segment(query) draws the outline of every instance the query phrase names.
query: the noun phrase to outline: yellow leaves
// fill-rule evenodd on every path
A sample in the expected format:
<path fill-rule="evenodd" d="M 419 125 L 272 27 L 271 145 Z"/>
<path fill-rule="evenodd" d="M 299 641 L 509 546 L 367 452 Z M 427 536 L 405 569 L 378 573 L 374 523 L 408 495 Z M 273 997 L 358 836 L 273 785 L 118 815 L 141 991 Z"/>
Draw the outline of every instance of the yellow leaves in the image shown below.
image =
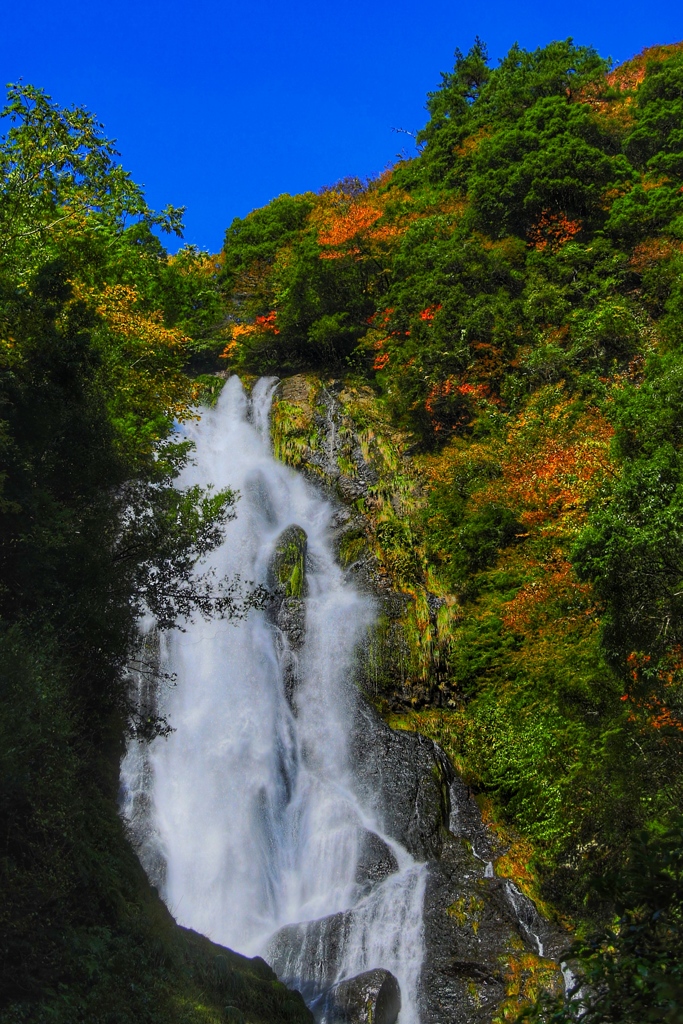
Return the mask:
<path fill-rule="evenodd" d="M 82 301 L 97 313 L 103 326 L 95 335 L 103 359 L 100 373 L 105 389 L 109 393 L 113 419 L 141 424 L 175 419 L 184 420 L 194 416 L 193 406 L 197 399 L 197 388 L 183 371 L 186 348 L 190 339 L 181 332 L 165 326 L 161 311 L 147 309 L 137 290 L 131 285 L 107 285 L 99 291 L 73 282 L 74 301 Z"/>
<path fill-rule="evenodd" d="M 224 259 L 223 253 L 213 254 L 206 252 L 185 249 L 174 255 L 168 257 L 168 263 L 173 266 L 184 276 L 197 276 L 212 279 L 222 270 Z"/>
<path fill-rule="evenodd" d="M 14 337 L 9 336 L 0 336 L 0 364 L 7 367 L 15 365 L 21 362 L 21 353 Z"/>
<path fill-rule="evenodd" d="M 146 349 L 152 354 L 156 354 L 162 349 L 175 353 L 180 353 L 188 343 L 190 339 L 181 332 L 164 327 L 162 312 L 158 311 L 147 312 L 141 307 L 139 294 L 134 287 L 125 285 L 106 286 L 101 294 L 95 298 L 95 310 L 104 319 L 111 331 L 123 338 L 139 351 L 141 359 Z"/>
<path fill-rule="evenodd" d="M 500 459 L 497 447 L 488 443 L 462 439 L 458 437 L 448 441 L 436 454 L 417 455 L 415 459 L 418 468 L 430 486 L 448 485 L 458 473 L 469 470 L 473 474 L 479 471 L 486 471 L 489 476 L 497 479 L 500 475 Z"/>
<path fill-rule="evenodd" d="M 458 899 L 446 909 L 447 915 L 455 920 L 459 927 L 469 926 L 477 936 L 480 923 L 485 910 L 485 904 L 482 899 L 472 894 L 467 896 L 463 896 Z"/>
<path fill-rule="evenodd" d="M 559 965 L 552 961 L 528 952 L 520 952 L 506 959 L 505 986 L 506 997 L 493 1019 L 493 1024 L 516 1020 L 523 1007 L 533 1004 L 544 991 L 557 995 L 562 991 L 562 977 Z"/>

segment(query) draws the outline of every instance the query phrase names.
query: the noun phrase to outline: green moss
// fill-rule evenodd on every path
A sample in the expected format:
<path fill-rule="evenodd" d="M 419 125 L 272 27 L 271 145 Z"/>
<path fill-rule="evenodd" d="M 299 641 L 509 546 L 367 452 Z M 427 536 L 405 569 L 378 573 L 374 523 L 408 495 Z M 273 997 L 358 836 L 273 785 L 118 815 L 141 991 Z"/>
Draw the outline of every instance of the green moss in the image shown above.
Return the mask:
<path fill-rule="evenodd" d="M 358 529 L 344 534 L 339 543 L 338 552 L 338 556 L 341 566 L 345 568 L 359 560 L 368 550 L 367 541 L 364 530 Z"/>
<path fill-rule="evenodd" d="M 299 527 L 294 525 L 287 528 L 278 540 L 272 559 L 272 568 L 278 588 L 285 597 L 301 598 L 305 597 L 305 570 L 306 548 L 306 533 Z"/>
<path fill-rule="evenodd" d="M 194 382 L 198 389 L 198 393 L 197 400 L 200 405 L 211 407 L 215 405 L 226 382 L 226 378 L 211 374 L 203 374 L 195 377 Z"/>
<path fill-rule="evenodd" d="M 475 935 L 477 935 L 483 912 L 485 908 L 485 901 L 471 894 L 466 896 L 462 896 L 448 907 L 446 911 L 449 917 L 453 918 L 460 927 L 470 927 Z"/>
<path fill-rule="evenodd" d="M 302 597 L 304 574 L 302 565 L 297 561 L 287 582 L 287 596 L 299 598 Z"/>

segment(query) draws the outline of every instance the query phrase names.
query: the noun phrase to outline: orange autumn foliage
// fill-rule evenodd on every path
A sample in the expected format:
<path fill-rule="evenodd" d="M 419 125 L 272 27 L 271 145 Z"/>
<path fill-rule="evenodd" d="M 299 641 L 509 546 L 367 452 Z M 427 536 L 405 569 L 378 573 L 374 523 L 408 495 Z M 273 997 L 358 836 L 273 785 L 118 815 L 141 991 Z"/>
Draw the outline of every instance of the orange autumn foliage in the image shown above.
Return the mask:
<path fill-rule="evenodd" d="M 317 229 L 319 243 L 326 250 L 320 253 L 320 259 L 332 260 L 350 257 L 360 260 L 400 238 L 416 215 L 403 215 L 398 223 L 385 223 L 375 226 L 385 215 L 389 199 L 408 201 L 408 196 L 397 190 L 379 193 L 377 186 L 387 182 L 380 181 L 358 192 L 345 190 L 344 183 L 323 193 L 309 219 Z"/>
<path fill-rule="evenodd" d="M 609 449 L 614 430 L 601 414 L 596 411 L 586 414 L 577 426 L 570 426 L 571 402 L 563 398 L 541 416 L 531 412 L 524 413 L 517 418 L 501 451 L 502 480 L 496 481 L 472 497 L 475 502 L 484 504 L 494 498 L 515 509 L 525 529 L 542 528 L 547 532 L 562 528 L 577 529 L 586 519 L 586 502 L 611 469 Z"/>
<path fill-rule="evenodd" d="M 647 239 L 636 245 L 629 260 L 629 265 L 639 272 L 652 267 L 657 263 L 683 251 L 683 244 L 676 239 L 664 237 Z"/>
<path fill-rule="evenodd" d="M 271 333 L 276 335 L 281 332 L 276 325 L 277 317 L 277 311 L 272 311 L 265 315 L 257 316 L 253 324 L 233 324 L 231 328 L 231 337 L 219 358 L 229 359 L 235 355 L 239 346 L 240 338 Z"/>
<path fill-rule="evenodd" d="M 472 417 L 471 403 L 483 400 L 489 396 L 488 386 L 484 384 L 474 384 L 449 376 L 445 380 L 435 383 L 431 386 L 424 404 L 425 409 L 431 420 L 434 431 L 439 432 L 447 428 L 455 430 L 469 423 Z"/>
<path fill-rule="evenodd" d="M 627 660 L 629 674 L 633 684 L 633 692 L 627 692 L 620 699 L 630 705 L 629 720 L 635 722 L 641 721 L 645 727 L 660 731 L 665 730 L 683 733 L 683 717 L 668 705 L 666 700 L 667 690 L 672 694 L 680 690 L 682 680 L 683 660 L 681 648 L 677 646 L 670 650 L 663 663 L 657 668 L 656 679 L 663 692 L 664 696 L 651 692 L 653 683 L 652 679 L 648 680 L 647 675 L 652 676 L 651 656 L 637 652 L 631 652 Z"/>
<path fill-rule="evenodd" d="M 547 248 L 559 248 L 581 232 L 583 226 L 580 220 L 571 220 L 563 213 L 555 213 L 545 210 L 537 222 L 528 230 L 528 237 L 531 244 L 538 250 L 543 250 Z"/>
<path fill-rule="evenodd" d="M 363 204 L 354 204 L 346 211 L 341 213 L 335 218 L 327 229 L 319 232 L 319 242 L 323 245 L 336 246 L 344 244 L 369 227 L 382 216 L 382 210 Z"/>
<path fill-rule="evenodd" d="M 442 309 L 441 303 L 436 306 L 432 307 L 428 307 L 420 312 L 419 315 L 420 319 L 426 322 L 430 322 L 433 321 L 435 314 Z"/>
<path fill-rule="evenodd" d="M 558 550 L 540 567 L 541 575 L 536 579 L 523 585 L 512 600 L 505 604 L 502 620 L 507 629 L 522 635 L 538 629 L 543 622 L 551 620 L 554 616 L 553 606 L 558 602 L 580 609 L 580 614 L 585 615 L 591 612 L 589 600 L 592 590 L 590 584 L 581 583 L 577 580 L 571 564 L 562 552 Z"/>

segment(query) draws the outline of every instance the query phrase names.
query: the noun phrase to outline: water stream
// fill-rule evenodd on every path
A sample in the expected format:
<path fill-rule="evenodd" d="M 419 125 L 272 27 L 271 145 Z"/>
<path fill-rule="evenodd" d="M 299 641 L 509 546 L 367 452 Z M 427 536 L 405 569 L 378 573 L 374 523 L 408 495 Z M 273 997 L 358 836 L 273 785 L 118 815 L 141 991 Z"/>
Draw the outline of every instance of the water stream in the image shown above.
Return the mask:
<path fill-rule="evenodd" d="M 253 612 L 241 623 L 199 620 L 165 637 L 160 646 L 161 671 L 176 675 L 176 684 L 161 689 L 159 708 L 176 731 L 147 747 L 132 741 L 122 767 L 124 811 L 137 829 L 145 818 L 140 856 L 177 921 L 243 953 L 266 955 L 281 928 L 347 912 L 333 982 L 375 967 L 387 968 L 398 978 L 402 993 L 400 1024 L 419 1024 L 418 991 L 423 954 L 422 911 L 426 869 L 381 831 L 371 809 L 361 800 L 348 753 L 358 695 L 353 683 L 355 650 L 376 614 L 371 601 L 353 588 L 335 561 L 331 540 L 334 509 L 302 476 L 274 460 L 269 444 L 268 419 L 274 381 L 260 380 L 248 398 L 236 376 L 227 382 L 216 407 L 186 429 L 196 446 L 194 463 L 185 470 L 180 484 L 208 483 L 240 490 L 236 520 L 227 527 L 225 542 L 209 559 L 219 573 L 265 584 L 275 542 L 285 527 L 297 523 L 308 535 L 305 642 L 296 653 L 265 612 Z M 365 843 L 374 832 L 391 851 L 398 869 L 369 887 L 357 874 Z M 297 659 L 298 686 L 293 708 L 284 693 L 283 666 L 286 657 Z M 287 982 L 303 989 L 306 967 L 293 947 L 287 962 Z M 326 1021 L 319 982 L 305 992 L 322 1022 Z"/>

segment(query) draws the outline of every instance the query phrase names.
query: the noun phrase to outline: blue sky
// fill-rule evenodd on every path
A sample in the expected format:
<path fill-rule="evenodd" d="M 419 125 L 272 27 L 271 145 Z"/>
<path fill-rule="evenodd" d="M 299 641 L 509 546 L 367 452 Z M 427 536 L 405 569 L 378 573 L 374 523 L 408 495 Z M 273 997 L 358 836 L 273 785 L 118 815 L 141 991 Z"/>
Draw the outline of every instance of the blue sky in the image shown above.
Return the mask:
<path fill-rule="evenodd" d="M 146 189 L 149 202 L 157 208 L 169 203 L 186 206 L 186 241 L 216 252 L 229 222 L 280 193 L 315 190 L 344 176 L 376 174 L 412 145 L 410 137 L 392 132 L 393 127 L 413 131 L 425 124 L 425 93 L 438 85 L 440 71 L 452 68 L 454 48 L 468 49 L 477 33 L 487 43 L 492 59 L 502 57 L 515 40 L 528 49 L 568 35 L 621 62 L 648 45 L 683 40 L 683 5 L 680 1 L 593 3 L 517 2 L 462 3 L 349 0 L 334 4 L 301 0 L 159 2 L 127 0 L 107 4 L 74 0 L 67 4 L 30 0 L 22 4 L 4 5 L 0 52 L 3 82 L 22 80 L 43 87 L 60 105 L 83 104 L 98 115 L 110 137 L 117 138 L 123 164 Z"/>

